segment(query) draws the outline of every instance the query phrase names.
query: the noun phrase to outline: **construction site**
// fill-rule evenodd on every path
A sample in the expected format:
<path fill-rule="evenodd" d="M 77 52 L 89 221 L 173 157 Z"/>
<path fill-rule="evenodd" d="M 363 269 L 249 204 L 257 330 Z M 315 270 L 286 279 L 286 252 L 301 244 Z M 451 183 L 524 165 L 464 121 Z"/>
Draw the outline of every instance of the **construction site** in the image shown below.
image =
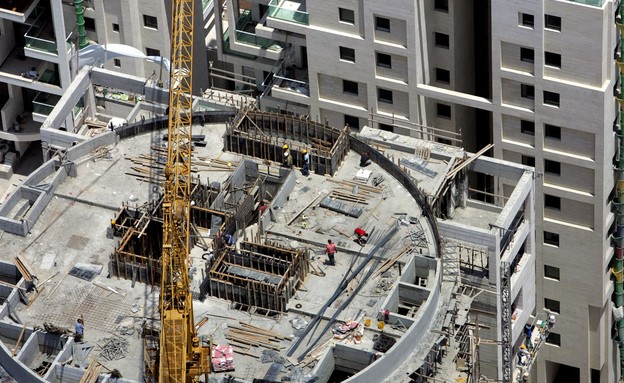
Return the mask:
<path fill-rule="evenodd" d="M 196 343 L 210 350 L 210 372 L 202 375 L 201 381 L 234 382 L 527 382 L 534 358 L 553 324 L 546 313 L 535 313 L 534 172 L 529 168 L 483 156 L 484 151 L 469 154 L 460 147 L 434 142 L 440 133 L 431 127 L 409 137 L 366 127 L 355 133 L 300 117 L 259 112 L 252 99 L 211 90 L 193 100 L 188 276 Z M 0 208 L 0 227 L 4 250 L 0 259 L 0 365 L 16 382 L 157 382 L 159 335 L 163 333 L 159 304 L 162 277 L 163 221 L 167 130 L 167 91 L 139 78 L 130 78 L 97 68 L 84 68 L 52 112 L 40 132 L 46 162 L 7 192 Z M 336 245 L 335 265 L 326 264 L 328 239 Z M 488 179 L 495 193 L 472 186 L 481 177 Z M 355 242 L 354 228 L 361 228 L 369 234 L 366 243 Z M 77 342 L 74 325 L 79 317 L 84 323 L 84 336 Z M 303 176 L 304 149 L 310 153 L 310 175 Z M 291 150 L 292 166 L 282 164 L 284 144 Z M 78 117 L 72 112 L 79 100 L 85 105 Z M 371 158 L 371 165 L 359 166 L 364 152 Z M 109 121 L 122 118 L 126 123 L 111 129 Z"/>

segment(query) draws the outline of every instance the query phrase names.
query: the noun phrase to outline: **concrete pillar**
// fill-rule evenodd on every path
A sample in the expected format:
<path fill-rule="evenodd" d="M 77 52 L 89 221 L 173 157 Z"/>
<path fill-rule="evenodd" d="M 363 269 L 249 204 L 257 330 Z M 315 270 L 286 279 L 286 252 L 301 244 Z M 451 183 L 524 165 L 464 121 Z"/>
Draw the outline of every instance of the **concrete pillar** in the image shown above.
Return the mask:
<path fill-rule="evenodd" d="M 72 58 L 71 52 L 67 48 L 65 41 L 67 36 L 65 30 L 65 24 L 63 12 L 62 0 L 50 0 L 51 8 L 54 31 L 56 38 L 58 57 L 58 67 L 60 79 L 60 84 L 63 89 L 67 88 L 71 82 L 72 78 L 70 71 L 71 66 L 70 62 Z M 77 64 L 73 70 L 78 71 Z M 75 20 L 70 24 L 75 25 Z"/>

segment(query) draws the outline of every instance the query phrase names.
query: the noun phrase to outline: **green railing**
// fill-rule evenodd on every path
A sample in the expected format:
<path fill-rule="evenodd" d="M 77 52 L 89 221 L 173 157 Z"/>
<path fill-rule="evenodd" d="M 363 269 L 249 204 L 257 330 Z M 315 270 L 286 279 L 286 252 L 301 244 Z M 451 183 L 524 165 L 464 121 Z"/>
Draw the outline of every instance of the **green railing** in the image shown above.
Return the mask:
<path fill-rule="evenodd" d="M 260 37 L 255 34 L 239 30 L 236 30 L 236 38 L 237 42 L 252 45 L 257 46 L 264 49 L 275 51 L 279 51 L 283 49 L 276 41 L 268 38 Z"/>
<path fill-rule="evenodd" d="M 269 4 L 269 15 L 270 17 L 286 21 L 304 25 L 309 25 L 309 14 L 303 11 L 287 9 L 280 6 L 280 0 L 271 0 Z"/>
<path fill-rule="evenodd" d="M 257 56 L 252 55 L 241 52 L 231 49 L 229 35 L 229 29 L 224 32 L 223 38 L 224 40 L 223 49 L 225 54 L 228 54 L 241 57 L 246 59 L 255 60 L 257 59 Z"/>
<path fill-rule="evenodd" d="M 60 99 L 60 96 L 50 94 L 43 92 L 39 92 L 33 101 L 32 100 L 33 106 L 33 113 L 41 115 L 48 116 L 56 105 Z"/>
<path fill-rule="evenodd" d="M 605 0 L 567 0 L 571 2 L 579 3 L 592 6 L 596 6 L 600 7 L 604 4 Z"/>
<path fill-rule="evenodd" d="M 202 0 L 202 11 L 205 12 L 206 12 L 206 10 L 212 2 L 214 0 Z"/>
<path fill-rule="evenodd" d="M 252 19 L 251 10 L 247 9 L 245 10 L 243 10 L 243 11 L 236 23 L 236 30 L 240 30 L 244 29 L 246 25 L 252 21 Z"/>

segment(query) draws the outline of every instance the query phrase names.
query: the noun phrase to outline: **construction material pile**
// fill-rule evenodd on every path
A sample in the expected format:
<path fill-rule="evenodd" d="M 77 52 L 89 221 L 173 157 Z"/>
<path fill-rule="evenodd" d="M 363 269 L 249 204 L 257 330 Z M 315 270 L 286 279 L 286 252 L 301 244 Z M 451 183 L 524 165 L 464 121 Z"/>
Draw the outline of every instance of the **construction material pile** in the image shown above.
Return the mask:
<path fill-rule="evenodd" d="M 104 338 L 97 342 L 100 349 L 100 356 L 104 358 L 109 361 L 122 359 L 127 355 L 128 351 L 128 342 L 124 339 L 116 337 L 112 337 L 110 338 Z"/>

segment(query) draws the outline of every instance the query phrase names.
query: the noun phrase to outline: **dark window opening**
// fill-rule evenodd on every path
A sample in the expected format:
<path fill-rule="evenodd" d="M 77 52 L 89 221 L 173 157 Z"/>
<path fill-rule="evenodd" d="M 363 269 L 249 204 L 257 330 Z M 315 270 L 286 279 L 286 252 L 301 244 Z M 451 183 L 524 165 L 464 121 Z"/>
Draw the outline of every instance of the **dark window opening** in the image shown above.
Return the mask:
<path fill-rule="evenodd" d="M 560 312 L 560 302 L 556 300 L 545 298 L 544 301 L 544 307 L 552 312 L 559 314 Z"/>
<path fill-rule="evenodd" d="M 382 53 L 377 53 L 376 58 L 377 56 L 377 66 L 388 68 L 392 68 L 392 64 L 391 55 Z"/>
<path fill-rule="evenodd" d="M 383 102 L 391 104 L 393 103 L 393 92 L 389 90 L 380 88 L 378 90 L 378 101 Z"/>
<path fill-rule="evenodd" d="M 561 129 L 560 127 L 548 124 L 545 124 L 544 127 L 545 137 L 547 138 L 551 138 L 559 140 L 561 139 Z"/>
<path fill-rule="evenodd" d="M 520 48 L 520 57 L 521 61 L 526 62 L 533 63 L 534 61 L 534 50 L 530 48 Z"/>
<path fill-rule="evenodd" d="M 446 104 L 437 103 L 436 106 L 437 117 L 447 118 L 451 119 L 451 106 Z"/>
<path fill-rule="evenodd" d="M 343 80 L 343 92 L 355 95 L 358 95 L 358 83 L 356 82 L 351 81 L 347 80 Z"/>
<path fill-rule="evenodd" d="M 525 120 L 521 120 L 521 132 L 525 134 L 534 135 L 535 133 L 535 123 L 532 121 Z"/>
<path fill-rule="evenodd" d="M 522 155 L 521 158 L 522 164 L 526 166 L 536 167 L 535 166 L 535 157 Z"/>
<path fill-rule="evenodd" d="M 161 56 L 160 51 L 161 50 L 146 47 L 146 55 L 149 56 Z"/>
<path fill-rule="evenodd" d="M 119 24 L 115 23 L 113 23 L 112 26 L 113 31 L 115 32 L 119 32 L 120 30 Z"/>
<path fill-rule="evenodd" d="M 554 233 L 546 231 L 543 232 L 544 238 L 544 243 L 550 245 L 554 246 L 559 247 L 559 234 Z M 551 276 L 547 276 L 550 278 L 559 279 L 559 270 L 558 268 L 554 268 L 550 266 L 545 266 L 545 274 L 547 274 L 547 270 L 551 271 L 551 275 Z M 553 275 L 554 275 L 554 271 L 549 269 L 556 269 L 556 278 L 552 276 Z"/>
<path fill-rule="evenodd" d="M 435 10 L 444 12 L 448 12 L 449 9 L 448 0 L 435 0 Z"/>
<path fill-rule="evenodd" d="M 353 24 L 355 23 L 355 15 L 353 10 L 343 8 L 339 8 L 339 20 L 346 23 Z"/>
<path fill-rule="evenodd" d="M 86 30 L 94 32 L 96 31 L 95 19 L 88 17 L 84 17 L 84 25 Z"/>
<path fill-rule="evenodd" d="M 379 31 L 390 32 L 390 19 L 381 17 L 375 17 L 375 29 Z"/>
<path fill-rule="evenodd" d="M 545 57 L 545 65 L 548 66 L 559 68 L 561 68 L 561 56 L 562 55 L 551 52 L 546 52 L 544 53 Z"/>
<path fill-rule="evenodd" d="M 561 173 L 561 163 L 559 162 L 545 159 L 544 162 L 545 172 L 548 173 L 558 175 L 562 174 Z"/>
<path fill-rule="evenodd" d="M 544 104 L 547 105 L 558 107 L 560 106 L 560 95 L 557 93 L 548 91 L 544 91 L 543 93 L 544 99 Z"/>
<path fill-rule="evenodd" d="M 526 84 L 521 84 L 521 97 L 529 99 L 534 100 L 534 95 L 535 91 L 534 90 L 534 86 Z"/>
<path fill-rule="evenodd" d="M 556 16 L 547 14 L 545 14 L 545 28 L 548 29 L 559 31 L 561 31 L 561 17 Z"/>
<path fill-rule="evenodd" d="M 348 124 L 348 126 L 353 129 L 360 129 L 359 122 L 359 118 L 355 116 L 347 115 L 345 113 L 344 118 L 344 122 L 346 127 Z"/>
<path fill-rule="evenodd" d="M 450 84 L 450 71 L 444 69 L 438 68 L 436 68 L 436 80 L 443 83 Z"/>
<path fill-rule="evenodd" d="M 559 210 L 561 209 L 561 198 L 559 197 L 554 196 L 546 194 L 544 194 L 544 204 L 546 208 L 554 209 Z"/>
<path fill-rule="evenodd" d="M 158 29 L 158 21 L 156 17 L 151 16 L 147 15 L 143 15 L 144 26 L 148 28 Z"/>
<path fill-rule="evenodd" d="M 530 14 L 522 13 L 520 15 L 520 22 L 522 26 L 533 28 L 534 26 L 534 15 Z"/>
<path fill-rule="evenodd" d="M 448 48 L 450 47 L 449 41 L 449 35 L 443 33 L 435 32 L 435 45 L 439 47 Z"/>
<path fill-rule="evenodd" d="M 339 47 L 340 51 L 340 59 L 346 61 L 355 62 L 355 50 L 351 48 L 344 47 L 340 46 L 342 47 Z"/>

